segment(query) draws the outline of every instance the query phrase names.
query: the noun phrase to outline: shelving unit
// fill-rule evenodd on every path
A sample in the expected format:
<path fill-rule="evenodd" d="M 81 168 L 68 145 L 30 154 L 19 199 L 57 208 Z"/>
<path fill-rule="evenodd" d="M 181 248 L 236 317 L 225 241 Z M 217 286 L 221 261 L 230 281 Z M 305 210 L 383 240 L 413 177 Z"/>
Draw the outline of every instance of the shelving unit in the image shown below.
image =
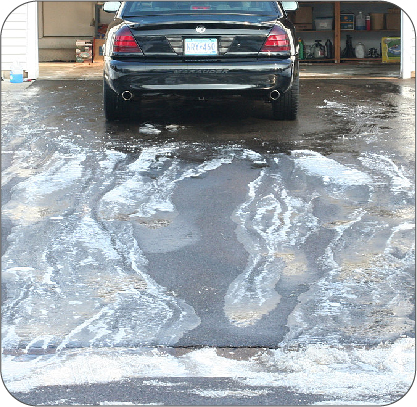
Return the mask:
<path fill-rule="evenodd" d="M 345 46 L 347 35 L 352 36 L 353 48 L 359 41 L 365 45 L 367 50 L 370 48 L 376 48 L 380 54 L 380 44 L 383 37 L 399 37 L 401 34 L 400 26 L 398 29 L 364 30 L 351 30 L 341 29 L 341 22 L 340 15 L 343 13 L 351 13 L 356 16 L 361 10 L 365 16 L 370 13 L 379 13 L 388 14 L 390 8 L 396 8 L 394 4 L 380 1 L 370 2 L 353 2 L 331 1 L 327 2 L 300 2 L 299 7 L 313 7 L 312 29 L 297 29 L 297 36 L 303 40 L 306 45 L 313 45 L 316 40 L 321 39 L 323 45 L 328 38 L 333 42 L 333 58 L 329 59 L 318 59 L 310 58 L 301 60 L 307 62 L 347 63 L 370 62 L 381 62 L 383 58 L 341 58 L 342 50 Z M 314 30 L 314 20 L 319 17 L 333 17 L 333 26 L 331 30 Z M 300 26 L 305 27 L 305 24 Z"/>

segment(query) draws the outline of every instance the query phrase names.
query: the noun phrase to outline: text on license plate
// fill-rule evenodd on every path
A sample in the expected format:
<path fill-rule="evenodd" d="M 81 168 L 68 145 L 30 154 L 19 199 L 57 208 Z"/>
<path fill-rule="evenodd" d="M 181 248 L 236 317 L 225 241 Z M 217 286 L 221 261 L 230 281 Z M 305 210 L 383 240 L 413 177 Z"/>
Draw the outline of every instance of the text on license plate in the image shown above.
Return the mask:
<path fill-rule="evenodd" d="M 217 39 L 213 38 L 189 38 L 184 40 L 184 55 L 217 55 Z"/>

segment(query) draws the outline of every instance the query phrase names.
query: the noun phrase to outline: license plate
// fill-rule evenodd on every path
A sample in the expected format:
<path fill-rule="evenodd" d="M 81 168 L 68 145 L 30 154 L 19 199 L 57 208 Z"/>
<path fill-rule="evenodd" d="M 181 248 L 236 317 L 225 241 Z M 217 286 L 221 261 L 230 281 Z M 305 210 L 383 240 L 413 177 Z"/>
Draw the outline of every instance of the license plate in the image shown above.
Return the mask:
<path fill-rule="evenodd" d="M 184 55 L 192 55 L 196 56 L 203 55 L 218 55 L 217 44 L 217 39 L 213 38 L 188 38 L 184 40 Z"/>

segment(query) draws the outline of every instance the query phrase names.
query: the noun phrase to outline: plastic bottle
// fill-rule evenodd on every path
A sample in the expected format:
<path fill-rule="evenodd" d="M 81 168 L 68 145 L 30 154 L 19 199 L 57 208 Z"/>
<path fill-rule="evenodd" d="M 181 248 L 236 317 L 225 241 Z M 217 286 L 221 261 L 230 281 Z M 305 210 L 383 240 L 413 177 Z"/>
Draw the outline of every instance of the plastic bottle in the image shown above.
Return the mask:
<path fill-rule="evenodd" d="M 328 59 L 332 59 L 333 57 L 333 45 L 329 38 L 328 38 L 325 44 L 325 57 Z"/>
<path fill-rule="evenodd" d="M 358 15 L 356 17 L 356 22 L 355 26 L 356 30 L 365 30 L 366 28 L 365 16 L 363 14 L 361 10 Z"/>
<path fill-rule="evenodd" d="M 301 60 L 305 59 L 305 54 L 304 41 L 300 38 L 298 39 L 299 47 L 299 57 Z"/>
<path fill-rule="evenodd" d="M 356 46 L 355 48 L 355 52 L 356 58 L 360 58 L 361 59 L 365 57 L 365 46 L 360 41 Z"/>
<path fill-rule="evenodd" d="M 315 47 L 314 54 L 314 58 L 324 58 L 325 54 L 325 47 L 321 44 L 321 40 L 315 40 Z"/>
<path fill-rule="evenodd" d="M 10 77 L 10 82 L 13 83 L 22 83 L 23 81 L 23 69 L 18 62 L 16 62 L 11 66 Z"/>
<path fill-rule="evenodd" d="M 370 15 L 367 15 L 365 19 L 366 25 L 366 30 L 369 31 L 371 30 L 371 19 Z"/>

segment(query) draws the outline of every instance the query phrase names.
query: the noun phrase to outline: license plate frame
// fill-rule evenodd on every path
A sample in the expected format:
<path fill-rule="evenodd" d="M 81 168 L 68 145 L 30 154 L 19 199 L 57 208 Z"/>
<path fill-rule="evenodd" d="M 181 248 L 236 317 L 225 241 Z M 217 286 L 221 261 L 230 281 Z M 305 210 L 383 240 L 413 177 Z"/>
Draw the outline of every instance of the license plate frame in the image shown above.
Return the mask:
<path fill-rule="evenodd" d="M 185 56 L 218 56 L 218 38 L 184 38 L 184 52 L 183 52 Z"/>

